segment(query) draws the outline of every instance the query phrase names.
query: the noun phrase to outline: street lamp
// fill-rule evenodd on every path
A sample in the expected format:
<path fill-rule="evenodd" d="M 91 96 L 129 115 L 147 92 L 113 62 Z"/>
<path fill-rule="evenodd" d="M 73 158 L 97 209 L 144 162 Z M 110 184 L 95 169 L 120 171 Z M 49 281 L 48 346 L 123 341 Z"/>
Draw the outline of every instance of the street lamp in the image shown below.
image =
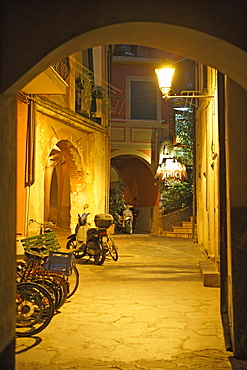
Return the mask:
<path fill-rule="evenodd" d="M 173 98 L 179 99 L 192 98 L 213 98 L 213 96 L 211 95 L 207 95 L 207 91 L 194 91 L 190 90 L 186 91 L 182 91 L 181 90 L 180 95 L 169 95 L 170 89 L 171 91 L 172 80 L 175 70 L 175 68 L 171 66 L 164 66 L 166 67 L 154 69 L 157 76 L 160 90 L 162 94 L 162 98 L 166 100 Z"/>
<path fill-rule="evenodd" d="M 159 87 L 162 93 L 163 98 L 164 97 L 167 97 L 171 89 L 172 81 L 172 80 L 175 70 L 176 69 L 168 66 L 167 67 L 158 69 L 155 69 L 155 72 L 157 76 L 159 84 Z"/>

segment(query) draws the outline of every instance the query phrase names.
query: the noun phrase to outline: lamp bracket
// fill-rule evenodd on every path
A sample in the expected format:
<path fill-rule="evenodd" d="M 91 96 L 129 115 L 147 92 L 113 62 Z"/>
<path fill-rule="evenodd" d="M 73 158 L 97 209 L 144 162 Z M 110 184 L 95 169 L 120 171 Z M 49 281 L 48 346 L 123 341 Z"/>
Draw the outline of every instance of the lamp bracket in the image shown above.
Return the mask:
<path fill-rule="evenodd" d="M 206 95 L 208 94 L 204 91 L 194 91 L 188 90 L 190 91 L 181 91 L 180 95 L 169 95 L 167 94 L 162 96 L 162 98 L 166 99 L 166 100 L 174 98 L 179 98 L 183 99 L 190 98 L 207 98 L 212 99 L 215 97 L 212 95 Z"/>

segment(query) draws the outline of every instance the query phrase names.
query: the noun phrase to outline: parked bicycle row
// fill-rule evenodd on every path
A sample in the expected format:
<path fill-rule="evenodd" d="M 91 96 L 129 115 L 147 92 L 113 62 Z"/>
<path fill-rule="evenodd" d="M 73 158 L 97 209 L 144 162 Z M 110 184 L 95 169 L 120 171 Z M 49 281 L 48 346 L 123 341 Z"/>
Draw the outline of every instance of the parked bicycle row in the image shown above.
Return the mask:
<path fill-rule="evenodd" d="M 61 247 L 55 234 L 51 229 L 45 228 L 45 225 L 33 220 L 30 222 L 37 222 L 40 226 L 40 234 L 35 236 L 20 239 L 25 251 L 23 260 L 17 264 L 17 272 L 16 279 L 17 283 L 16 300 L 16 335 L 20 337 L 32 336 L 38 333 L 48 326 L 54 315 L 63 305 L 76 291 L 79 285 L 79 273 L 75 262 L 88 256 L 87 261 L 94 259 L 95 264 L 102 265 L 108 257 L 116 261 L 118 260 L 118 253 L 114 242 L 108 233 L 107 229 L 113 222 L 112 216 L 108 214 L 99 214 L 95 216 L 95 220 L 96 228 L 90 228 L 87 222 L 88 214 L 78 215 L 78 222 L 75 233 L 68 238 L 67 249 L 71 249 L 68 253 L 60 252 Z M 89 206 L 85 205 L 84 211 Z"/>
<path fill-rule="evenodd" d="M 69 254 L 49 251 L 49 256 L 40 255 L 28 252 L 25 252 L 25 259 L 17 265 L 17 272 L 16 311 L 16 336 L 30 336 L 38 333 L 47 326 L 56 312 L 62 307 L 66 300 L 72 296 L 77 290 L 79 283 L 79 273 L 75 263 L 75 259 L 73 254 Z"/>

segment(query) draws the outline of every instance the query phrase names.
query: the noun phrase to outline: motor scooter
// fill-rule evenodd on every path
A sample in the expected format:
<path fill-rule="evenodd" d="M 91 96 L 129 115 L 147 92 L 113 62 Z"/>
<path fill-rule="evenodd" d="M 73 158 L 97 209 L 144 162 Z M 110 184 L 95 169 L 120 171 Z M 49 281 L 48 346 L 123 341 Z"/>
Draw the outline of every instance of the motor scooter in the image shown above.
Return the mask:
<path fill-rule="evenodd" d="M 118 224 L 119 225 L 117 225 L 120 230 L 123 229 L 125 229 L 126 233 L 131 234 L 132 234 L 133 230 L 133 214 L 131 210 L 132 205 L 126 205 L 125 207 L 120 213 L 117 220 Z"/>
<path fill-rule="evenodd" d="M 96 228 L 91 228 L 89 222 L 88 224 L 87 218 L 90 213 L 85 213 L 85 209 L 89 207 L 87 203 L 84 207 L 84 214 L 78 214 L 78 222 L 75 229 L 75 233 L 67 237 L 68 241 L 66 245 L 66 249 L 72 249 L 76 259 L 79 259 L 85 256 L 89 256 L 89 260 L 94 257 L 94 260 L 97 265 L 101 265 L 104 263 L 106 256 L 106 252 L 102 245 L 99 241 Z"/>
<path fill-rule="evenodd" d="M 118 225 L 117 225 L 120 230 L 123 229 L 125 229 L 126 233 L 131 234 L 133 233 L 135 228 L 137 219 L 139 212 L 139 210 L 135 208 L 133 204 L 137 199 L 136 197 L 135 197 L 132 204 L 130 205 L 126 205 L 124 209 L 120 212 L 118 220 Z"/>
<path fill-rule="evenodd" d="M 133 232 L 134 232 L 136 225 L 137 220 L 139 213 L 139 209 L 138 209 L 133 206 L 132 205 L 131 209 L 133 216 Z"/>

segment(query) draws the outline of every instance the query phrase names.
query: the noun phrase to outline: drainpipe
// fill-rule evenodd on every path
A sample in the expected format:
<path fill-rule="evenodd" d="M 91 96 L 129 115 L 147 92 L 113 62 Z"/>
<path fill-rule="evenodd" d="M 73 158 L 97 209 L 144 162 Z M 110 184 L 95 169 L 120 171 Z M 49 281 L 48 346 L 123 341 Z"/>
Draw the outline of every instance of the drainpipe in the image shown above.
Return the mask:
<path fill-rule="evenodd" d="M 30 100 L 29 101 L 28 108 L 27 127 L 26 148 L 26 158 L 25 179 L 25 185 L 29 187 L 34 184 L 35 180 L 35 126 L 35 103 L 32 99 Z"/>
<path fill-rule="evenodd" d="M 94 66 L 93 53 L 93 49 L 91 48 L 89 49 L 88 50 L 88 61 L 89 69 L 92 73 L 92 90 L 94 91 L 95 84 L 94 81 Z M 96 97 L 94 93 L 93 92 L 92 97 L 90 112 L 90 116 L 94 115 L 97 111 Z"/>
<path fill-rule="evenodd" d="M 105 208 L 109 214 L 109 205 L 110 189 L 110 185 L 111 177 L 110 179 L 111 161 L 111 116 L 109 113 L 108 120 L 108 134 L 106 137 L 106 148 L 108 148 L 107 155 L 108 153 L 108 163 L 109 161 L 108 168 L 108 175 L 106 179 L 106 201 Z M 113 46 L 109 44 L 107 52 L 107 69 L 108 77 L 107 75 L 108 83 L 108 90 L 107 92 L 109 100 L 111 97 L 109 85 L 113 84 L 112 83 L 112 64 Z M 110 105 L 111 107 L 111 102 Z"/>
<path fill-rule="evenodd" d="M 227 351 L 232 351 L 232 342 L 229 322 L 228 301 L 228 284 L 227 277 L 228 273 L 227 242 L 227 211 L 226 207 L 227 203 L 226 196 L 226 148 L 225 144 L 226 136 L 225 123 L 226 125 L 225 108 L 225 85 L 224 81 L 225 77 L 222 73 L 218 72 L 218 111 L 219 133 L 220 157 L 220 164 L 219 162 L 220 170 L 220 185 L 219 189 L 220 193 L 220 281 L 221 279 L 220 288 L 220 307 L 223 329 L 225 342 L 225 346 Z"/>
<path fill-rule="evenodd" d="M 196 200 L 197 202 L 196 195 L 196 178 L 197 170 L 196 165 L 197 167 L 196 154 L 196 150 L 197 130 L 197 116 L 195 111 L 193 110 L 193 138 L 193 189 L 192 210 L 192 239 L 196 238 L 195 237 L 195 233 L 196 215 Z M 199 69 L 198 63 L 195 63 L 195 77 L 194 75 L 195 83 L 195 90 L 199 90 L 198 85 L 199 85 L 198 80 L 198 67 Z"/>
<path fill-rule="evenodd" d="M 27 124 L 26 145 L 26 152 L 25 175 L 25 186 L 28 187 L 26 202 L 26 226 L 25 235 L 27 235 L 28 231 L 29 203 L 30 205 L 30 187 L 34 184 L 35 180 L 35 145 L 36 137 L 35 114 L 35 103 L 32 99 L 34 95 L 30 95 L 30 98 L 28 106 Z"/>

